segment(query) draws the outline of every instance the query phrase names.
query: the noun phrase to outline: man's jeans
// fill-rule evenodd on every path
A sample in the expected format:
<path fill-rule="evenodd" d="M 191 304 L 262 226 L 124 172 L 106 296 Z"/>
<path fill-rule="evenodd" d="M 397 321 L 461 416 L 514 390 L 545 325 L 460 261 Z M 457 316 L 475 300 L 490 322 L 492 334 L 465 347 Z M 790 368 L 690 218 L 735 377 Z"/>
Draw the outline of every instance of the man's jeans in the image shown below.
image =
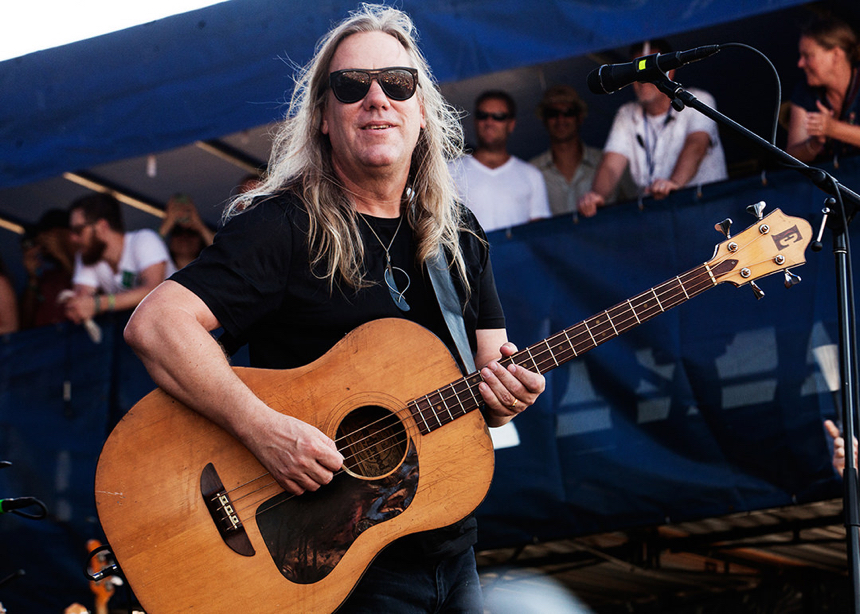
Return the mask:
<path fill-rule="evenodd" d="M 337 614 L 425 614 L 440 613 L 481 614 L 483 610 L 482 594 L 473 549 L 469 548 L 463 553 L 436 563 L 430 563 L 385 559 L 384 554 L 374 562 Z"/>

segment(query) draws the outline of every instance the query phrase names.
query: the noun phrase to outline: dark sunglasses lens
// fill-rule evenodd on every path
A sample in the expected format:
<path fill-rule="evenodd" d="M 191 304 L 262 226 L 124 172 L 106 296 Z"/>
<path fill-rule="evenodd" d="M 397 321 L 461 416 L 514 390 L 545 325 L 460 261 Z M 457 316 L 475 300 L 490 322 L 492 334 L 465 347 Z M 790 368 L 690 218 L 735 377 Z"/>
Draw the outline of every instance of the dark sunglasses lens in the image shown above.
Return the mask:
<path fill-rule="evenodd" d="M 409 99 L 414 94 L 416 85 L 414 75 L 408 71 L 399 69 L 392 69 L 379 74 L 378 81 L 386 95 L 393 100 L 401 101 Z"/>
<path fill-rule="evenodd" d="M 506 113 L 490 113 L 483 111 L 477 111 L 475 115 L 477 120 L 486 120 L 491 118 L 498 122 L 506 121 L 511 116 Z"/>
<path fill-rule="evenodd" d="M 544 112 L 545 119 L 554 119 L 560 117 L 570 118 L 576 116 L 576 112 L 571 109 L 562 110 L 556 109 L 549 109 Z"/>
<path fill-rule="evenodd" d="M 342 102 L 347 104 L 356 102 L 364 98 L 369 90 L 371 82 L 370 76 L 366 73 L 359 71 L 346 71 L 333 74 L 331 78 L 331 87 L 337 99 Z"/>

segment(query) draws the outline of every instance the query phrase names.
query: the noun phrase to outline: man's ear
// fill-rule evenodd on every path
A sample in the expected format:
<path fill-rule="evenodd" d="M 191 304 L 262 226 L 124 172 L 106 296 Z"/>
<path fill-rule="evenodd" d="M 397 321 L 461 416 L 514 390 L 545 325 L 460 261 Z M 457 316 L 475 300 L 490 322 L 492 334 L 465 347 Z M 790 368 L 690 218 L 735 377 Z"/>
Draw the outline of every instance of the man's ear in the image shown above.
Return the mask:
<path fill-rule="evenodd" d="M 320 131 L 324 134 L 328 136 L 329 130 L 327 119 L 327 115 L 328 105 L 323 105 L 320 111 Z"/>

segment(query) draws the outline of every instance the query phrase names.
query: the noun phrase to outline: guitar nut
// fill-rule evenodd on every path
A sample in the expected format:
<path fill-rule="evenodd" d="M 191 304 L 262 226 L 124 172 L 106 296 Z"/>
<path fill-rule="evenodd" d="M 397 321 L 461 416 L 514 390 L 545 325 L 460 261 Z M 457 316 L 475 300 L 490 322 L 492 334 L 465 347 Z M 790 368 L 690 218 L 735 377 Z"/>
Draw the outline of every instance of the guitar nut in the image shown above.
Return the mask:
<path fill-rule="evenodd" d="M 774 258 L 774 262 L 779 265 L 780 265 L 784 264 L 785 260 L 785 259 L 784 255 L 780 254 L 779 254 Z"/>

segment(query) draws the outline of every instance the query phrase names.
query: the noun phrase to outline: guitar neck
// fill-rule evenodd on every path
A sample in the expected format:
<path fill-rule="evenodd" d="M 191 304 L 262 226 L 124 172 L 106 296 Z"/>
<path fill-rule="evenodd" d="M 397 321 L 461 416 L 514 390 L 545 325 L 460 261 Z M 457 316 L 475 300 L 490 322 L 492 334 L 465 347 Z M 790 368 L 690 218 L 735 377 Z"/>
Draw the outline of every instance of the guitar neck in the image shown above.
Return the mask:
<path fill-rule="evenodd" d="M 502 365 L 514 363 L 530 370 L 545 373 L 626 332 L 668 310 L 681 304 L 716 285 L 715 271 L 707 264 L 703 264 L 564 330 L 501 361 Z M 720 269 L 733 267 L 736 261 L 728 260 L 717 265 Z"/>
<path fill-rule="evenodd" d="M 569 361 L 707 290 L 718 284 L 717 276 L 736 267 L 737 260 L 726 259 L 713 266 L 709 263 L 703 264 L 579 323 L 563 330 L 500 361 L 502 367 L 513 363 L 543 374 Z M 483 402 L 477 387 L 483 379 L 475 372 L 433 392 L 410 402 L 409 407 L 422 434 L 426 434 L 482 406 Z"/>

